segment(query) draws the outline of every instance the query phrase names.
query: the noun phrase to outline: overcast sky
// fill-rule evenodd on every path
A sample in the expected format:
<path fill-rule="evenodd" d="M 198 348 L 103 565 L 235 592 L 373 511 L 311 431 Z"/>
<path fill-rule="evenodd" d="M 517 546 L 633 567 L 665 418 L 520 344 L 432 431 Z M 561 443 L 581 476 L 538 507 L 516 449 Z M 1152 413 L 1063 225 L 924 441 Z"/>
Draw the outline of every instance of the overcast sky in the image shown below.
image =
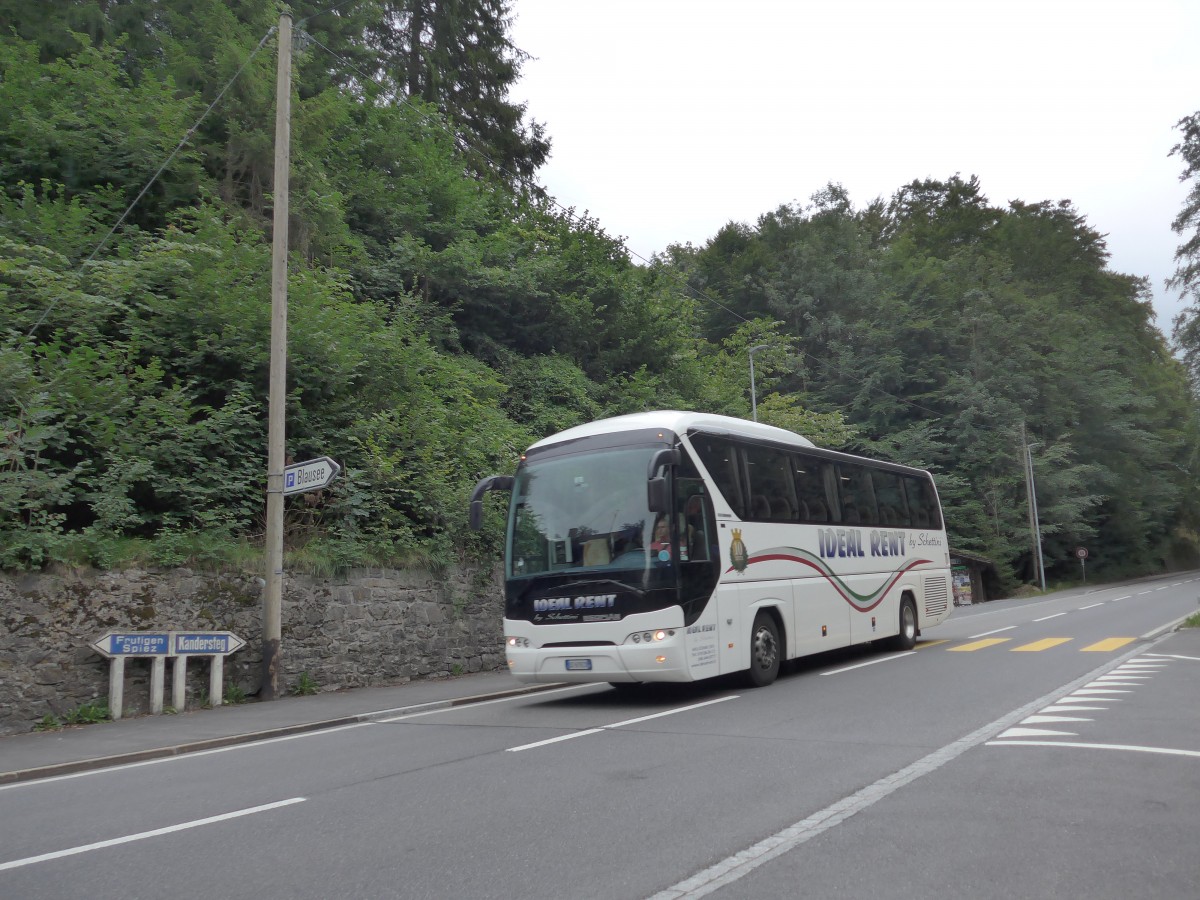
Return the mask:
<path fill-rule="evenodd" d="M 1182 300 L 1164 288 L 1179 240 L 1169 227 L 1185 196 L 1181 159 L 1167 155 L 1180 138 L 1177 121 L 1200 108 L 1200 0 L 623 0 L 514 0 L 514 43 L 532 55 L 511 95 L 547 128 L 554 150 L 539 179 L 561 204 L 590 212 L 610 235 L 625 238 L 628 249 L 646 259 L 673 243 L 702 245 L 729 221 L 750 223 L 782 204 L 803 203 L 830 181 L 844 185 L 857 209 L 918 178 L 977 177 L 992 204 L 1068 199 L 1107 240 L 1112 270 L 1151 278 L 1160 329 L 1168 333 Z"/>

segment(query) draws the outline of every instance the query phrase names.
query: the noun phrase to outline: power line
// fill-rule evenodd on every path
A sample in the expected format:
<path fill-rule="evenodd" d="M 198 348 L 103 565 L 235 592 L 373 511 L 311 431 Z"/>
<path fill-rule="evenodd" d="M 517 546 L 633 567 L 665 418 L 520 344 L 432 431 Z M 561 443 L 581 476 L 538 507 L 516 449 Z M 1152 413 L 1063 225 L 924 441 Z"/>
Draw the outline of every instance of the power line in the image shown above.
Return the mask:
<path fill-rule="evenodd" d="M 181 139 L 172 151 L 85 260 L 76 268 L 79 272 L 96 257 L 191 138 L 277 29 L 272 26 Z M 451 129 L 444 118 L 432 116 L 402 93 L 397 92 L 396 98 L 430 125 L 444 131 L 463 152 L 469 150 L 499 174 L 535 194 L 542 196 L 569 219 L 581 225 L 586 224 L 585 220 L 542 189 L 533 179 L 513 173 L 490 157 L 489 153 L 468 137 Z M 361 77 L 385 91 L 389 88 L 380 78 L 363 71 L 357 64 L 338 54 L 306 31 L 305 38 Z M 723 311 L 744 323 L 753 321 L 688 282 L 685 275 L 683 288 L 693 298 Z M 942 414 L 876 386 L 868 386 L 869 390 L 941 419 Z M 362 0 L 345 0 L 296 22 L 298 27 L 319 17 L 335 12 Z M 835 365 L 802 348 L 797 348 L 803 356 L 819 366 L 828 373 L 842 375 Z M 26 335 L 31 337 L 58 304 L 60 298 L 54 298 Z M 653 262 L 629 246 L 622 237 L 617 242 L 630 255 L 648 266 Z"/>

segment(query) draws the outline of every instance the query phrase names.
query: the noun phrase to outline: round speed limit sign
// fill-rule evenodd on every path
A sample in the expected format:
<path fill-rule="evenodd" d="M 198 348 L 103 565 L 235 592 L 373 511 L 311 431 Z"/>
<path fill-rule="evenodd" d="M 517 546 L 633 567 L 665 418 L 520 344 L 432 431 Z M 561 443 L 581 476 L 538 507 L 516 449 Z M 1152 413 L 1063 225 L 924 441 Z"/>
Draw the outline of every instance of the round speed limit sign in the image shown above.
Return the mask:
<path fill-rule="evenodd" d="M 1087 558 L 1089 554 L 1087 549 L 1083 547 L 1080 547 L 1075 550 L 1075 555 L 1078 559 L 1082 560 Z"/>

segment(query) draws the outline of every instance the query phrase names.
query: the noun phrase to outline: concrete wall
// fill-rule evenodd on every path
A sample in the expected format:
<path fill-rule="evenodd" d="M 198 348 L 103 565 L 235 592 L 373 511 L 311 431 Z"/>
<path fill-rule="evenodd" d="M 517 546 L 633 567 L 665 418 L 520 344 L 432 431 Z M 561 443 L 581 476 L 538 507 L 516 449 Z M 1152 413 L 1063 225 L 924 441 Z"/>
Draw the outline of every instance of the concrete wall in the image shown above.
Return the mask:
<path fill-rule="evenodd" d="M 87 703 L 107 699 L 109 663 L 88 645 L 109 630 L 230 630 L 247 641 L 247 646 L 225 660 L 225 682 L 253 696 L 261 681 L 261 581 L 244 574 L 204 574 L 182 569 L 158 571 L 86 572 L 0 577 L 0 734 L 27 731 L 49 714 L 60 719 Z M 324 691 L 503 668 L 501 589 L 494 573 L 371 570 L 336 578 L 287 577 L 284 584 L 280 690 L 288 690 L 304 672 Z M 149 660 L 130 660 L 126 663 L 125 716 L 148 710 Z M 187 706 L 201 705 L 208 688 L 208 663 L 193 658 L 188 665 Z M 167 665 L 166 704 L 171 702 L 171 665 Z"/>

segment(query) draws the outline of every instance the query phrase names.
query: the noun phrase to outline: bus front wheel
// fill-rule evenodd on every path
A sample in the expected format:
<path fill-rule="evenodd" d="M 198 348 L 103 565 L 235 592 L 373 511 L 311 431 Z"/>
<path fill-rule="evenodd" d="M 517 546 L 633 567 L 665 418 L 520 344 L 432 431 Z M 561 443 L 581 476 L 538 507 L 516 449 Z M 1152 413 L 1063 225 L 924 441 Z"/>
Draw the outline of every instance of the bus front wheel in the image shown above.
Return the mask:
<path fill-rule="evenodd" d="M 751 633 L 750 646 L 750 668 L 748 674 L 748 680 L 752 686 L 763 687 L 772 683 L 776 678 L 780 669 L 781 655 L 778 629 L 772 616 L 766 613 L 759 612 L 755 618 Z"/>
<path fill-rule="evenodd" d="M 899 633 L 892 641 L 892 646 L 894 650 L 905 651 L 912 650 L 916 643 L 917 627 L 917 616 L 915 603 L 911 596 L 905 595 L 902 599 L 899 612 Z"/>

